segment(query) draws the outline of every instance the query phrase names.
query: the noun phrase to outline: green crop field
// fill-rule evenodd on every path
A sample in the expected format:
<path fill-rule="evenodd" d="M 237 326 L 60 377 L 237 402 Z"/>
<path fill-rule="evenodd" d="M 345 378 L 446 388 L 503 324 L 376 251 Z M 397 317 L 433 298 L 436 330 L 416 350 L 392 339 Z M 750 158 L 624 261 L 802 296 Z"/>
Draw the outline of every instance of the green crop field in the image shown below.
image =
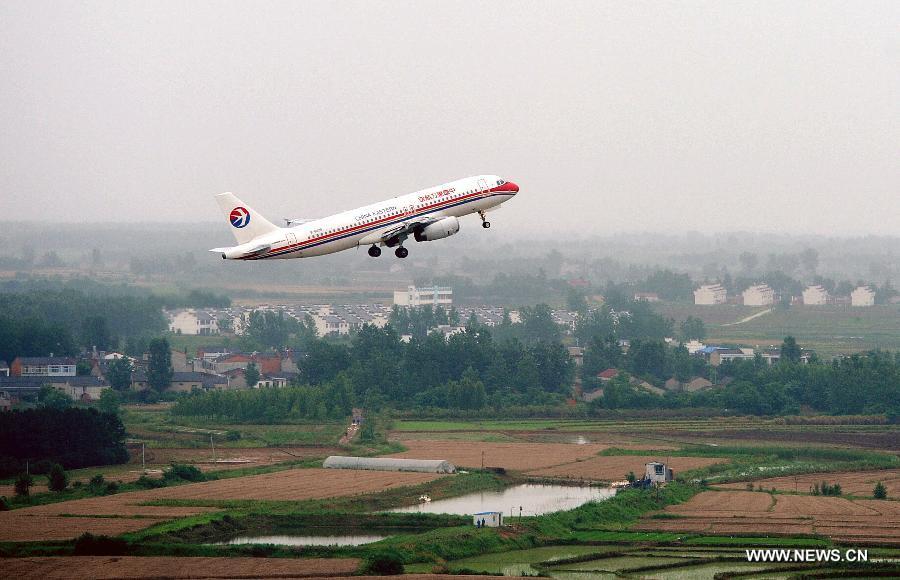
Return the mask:
<path fill-rule="evenodd" d="M 900 305 L 880 305 L 856 308 L 847 306 L 796 306 L 786 309 L 777 307 L 766 313 L 745 322 L 740 321 L 754 314 L 764 312 L 768 308 L 748 307 L 731 305 L 703 306 L 676 304 L 663 304 L 655 308 L 660 314 L 674 319 L 677 323 L 689 316 L 700 318 L 707 326 L 707 343 L 738 343 L 750 346 L 766 347 L 770 345 L 779 345 L 786 335 L 794 336 L 802 346 L 816 350 L 821 356 L 828 357 L 843 353 L 850 353 L 873 349 L 900 350 Z"/>

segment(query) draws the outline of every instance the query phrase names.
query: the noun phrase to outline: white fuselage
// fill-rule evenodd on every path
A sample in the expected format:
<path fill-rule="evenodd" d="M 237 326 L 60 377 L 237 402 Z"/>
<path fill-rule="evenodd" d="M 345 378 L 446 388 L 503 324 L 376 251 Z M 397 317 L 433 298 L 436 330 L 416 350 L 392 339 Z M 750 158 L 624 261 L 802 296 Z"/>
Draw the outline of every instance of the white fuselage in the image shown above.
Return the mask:
<path fill-rule="evenodd" d="M 470 214 L 484 212 L 494 208 L 515 195 L 519 188 L 495 175 L 479 175 L 422 190 L 320 219 L 310 221 L 291 227 L 280 228 L 276 231 L 255 238 L 243 246 L 271 246 L 268 250 L 256 255 L 236 258 L 245 260 L 300 258 L 330 254 L 362 245 L 377 245 L 380 233 L 411 220 L 426 218 L 460 217 Z"/>

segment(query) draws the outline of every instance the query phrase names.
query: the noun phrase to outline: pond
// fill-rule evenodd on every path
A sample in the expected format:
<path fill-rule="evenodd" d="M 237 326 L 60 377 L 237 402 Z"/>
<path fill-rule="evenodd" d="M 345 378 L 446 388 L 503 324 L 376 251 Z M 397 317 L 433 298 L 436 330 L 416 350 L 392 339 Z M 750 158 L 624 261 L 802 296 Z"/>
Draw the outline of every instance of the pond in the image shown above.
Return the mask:
<path fill-rule="evenodd" d="M 388 535 L 366 534 L 348 534 L 344 533 L 332 535 L 302 535 L 296 534 L 239 536 L 228 541 L 219 543 L 219 545 L 260 544 L 268 544 L 290 546 L 357 546 L 376 542 L 388 538 Z"/>
<path fill-rule="evenodd" d="M 591 501 L 601 501 L 615 496 L 615 490 L 608 488 L 536 484 L 522 484 L 499 491 L 483 491 L 452 498 L 422 503 L 390 511 L 408 513 L 434 513 L 466 515 L 487 511 L 502 511 L 506 517 L 520 515 L 527 516 L 531 516 L 572 509 Z"/>

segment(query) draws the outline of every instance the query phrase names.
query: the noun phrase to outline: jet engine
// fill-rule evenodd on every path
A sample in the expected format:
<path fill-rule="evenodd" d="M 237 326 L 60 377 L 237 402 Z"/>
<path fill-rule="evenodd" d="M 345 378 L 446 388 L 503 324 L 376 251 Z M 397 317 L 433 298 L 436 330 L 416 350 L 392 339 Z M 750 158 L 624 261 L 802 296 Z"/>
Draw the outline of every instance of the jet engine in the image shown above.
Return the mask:
<path fill-rule="evenodd" d="M 455 217 L 450 216 L 439 220 L 414 233 L 415 240 L 419 242 L 436 240 L 448 237 L 455 234 L 459 231 L 459 220 Z"/>

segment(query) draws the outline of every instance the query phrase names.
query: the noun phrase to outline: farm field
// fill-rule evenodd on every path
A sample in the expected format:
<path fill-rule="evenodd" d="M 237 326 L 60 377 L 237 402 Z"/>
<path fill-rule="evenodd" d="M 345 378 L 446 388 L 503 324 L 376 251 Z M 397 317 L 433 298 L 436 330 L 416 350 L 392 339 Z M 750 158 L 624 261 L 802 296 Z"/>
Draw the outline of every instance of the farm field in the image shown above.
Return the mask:
<path fill-rule="evenodd" d="M 829 472 L 783 477 L 769 478 L 757 480 L 754 484 L 767 490 L 774 489 L 778 491 L 795 492 L 809 492 L 815 485 L 819 485 L 824 481 L 831 485 L 836 483 L 840 485 L 844 494 L 867 497 L 871 497 L 874 487 L 878 482 L 882 482 L 886 488 L 889 498 L 900 498 L 900 469 L 854 472 Z M 745 489 L 747 484 L 739 483 L 717 485 L 721 489 Z"/>
<path fill-rule="evenodd" d="M 493 467 L 502 467 L 508 470 L 523 471 L 582 460 L 593 456 L 608 447 L 603 445 L 589 444 L 584 445 L 552 443 L 505 443 L 428 440 L 410 440 L 403 443 L 409 450 L 388 456 L 396 458 L 433 459 L 445 459 L 460 467 L 476 468 L 482 465 Z"/>
<path fill-rule="evenodd" d="M 786 335 L 794 336 L 802 346 L 816 350 L 820 356 L 830 357 L 842 353 L 850 353 L 879 348 L 890 350 L 900 350 L 900 305 L 879 305 L 862 308 L 855 308 L 848 306 L 794 306 L 788 309 L 774 308 L 771 312 L 740 324 L 735 323 L 749 316 L 767 309 L 763 307 L 748 307 L 731 305 L 699 306 L 688 304 L 661 304 L 653 306 L 656 311 L 679 322 L 692 315 L 703 320 L 707 328 L 707 343 L 739 343 L 751 346 L 758 345 L 762 347 L 780 344 Z"/>
<path fill-rule="evenodd" d="M 209 500 L 260 500 L 293 501 L 349 496 L 383 491 L 432 481 L 442 476 L 432 474 L 318 469 L 292 469 L 271 473 L 81 499 L 0 512 L 0 541 L 29 541 L 72 538 L 84 532 L 99 534 L 120 534 L 145 528 L 158 522 L 218 510 L 207 507 L 155 506 L 141 505 L 148 502 L 171 499 L 204 501 Z"/>
<path fill-rule="evenodd" d="M 315 558 L 303 559 L 231 557 L 130 557 L 83 556 L 66 558 L 54 557 L 12 558 L 0 559 L 0 576 L 8 578 L 59 580 L 99 580 L 114 579 L 131 580 L 190 579 L 209 578 L 224 579 L 315 579 L 351 577 L 357 580 L 372 580 L 384 577 L 376 576 L 355 575 L 360 560 L 353 558 Z M 402 576 L 407 580 L 428 580 L 446 578 L 446 575 L 420 574 L 409 574 Z M 498 576 L 478 575 L 479 580 L 498 580 Z M 511 577 L 501 577 L 507 580 Z"/>
<path fill-rule="evenodd" d="M 200 578 L 306 578 L 342 575 L 352 575 L 359 566 L 359 560 L 350 558 L 338 559 L 272 559 L 250 558 L 174 557 L 117 557 L 86 556 L 65 558 L 44 557 L 30 558 L 0 558 L 0 576 L 8 578 L 82 579 Z"/>
<path fill-rule="evenodd" d="M 529 471 L 528 476 L 555 477 L 577 480 L 596 481 L 618 481 L 624 479 L 627 473 L 644 474 L 645 464 L 651 461 L 664 461 L 677 473 L 727 461 L 722 458 L 698 457 L 658 456 L 621 455 L 623 456 L 599 456 L 555 466 Z"/>
<path fill-rule="evenodd" d="M 704 491 L 683 504 L 668 506 L 664 511 L 669 517 L 661 518 L 652 514 L 646 515 L 631 529 L 643 531 L 670 531 L 699 532 L 711 534 L 770 534 L 775 535 L 816 534 L 840 541 L 864 541 L 868 543 L 900 543 L 900 511 L 896 502 L 867 500 L 858 501 L 837 497 L 786 495 L 744 491 Z"/>

